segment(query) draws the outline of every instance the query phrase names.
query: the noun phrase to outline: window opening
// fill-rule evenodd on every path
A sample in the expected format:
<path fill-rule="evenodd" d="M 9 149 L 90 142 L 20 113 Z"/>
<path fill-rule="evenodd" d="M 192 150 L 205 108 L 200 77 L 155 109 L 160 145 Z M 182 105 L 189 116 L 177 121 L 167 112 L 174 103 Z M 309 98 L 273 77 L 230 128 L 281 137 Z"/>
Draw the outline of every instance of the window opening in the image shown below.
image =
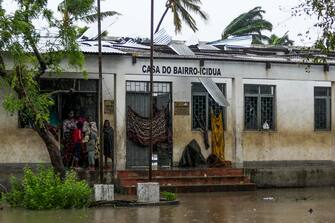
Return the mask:
<path fill-rule="evenodd" d="M 204 129 L 211 130 L 211 111 L 216 115 L 217 115 L 221 112 L 223 113 L 222 118 L 223 126 L 225 126 L 225 109 L 217 103 L 207 91 L 205 87 L 200 83 L 192 83 L 192 128 L 193 130 L 197 130 Z M 225 84 L 223 83 L 218 83 L 217 85 L 224 95 L 225 95 Z"/>
<path fill-rule="evenodd" d="M 275 119 L 274 114 L 275 114 L 274 110 L 275 106 L 275 86 L 269 85 L 252 85 L 246 84 L 248 85 L 244 85 L 244 92 L 245 96 L 244 107 L 245 111 L 244 112 L 244 121 L 245 129 L 250 130 L 275 130 Z"/>
<path fill-rule="evenodd" d="M 315 87 L 314 90 L 314 126 L 315 130 L 330 130 L 331 128 L 331 88 L 329 87 Z"/>

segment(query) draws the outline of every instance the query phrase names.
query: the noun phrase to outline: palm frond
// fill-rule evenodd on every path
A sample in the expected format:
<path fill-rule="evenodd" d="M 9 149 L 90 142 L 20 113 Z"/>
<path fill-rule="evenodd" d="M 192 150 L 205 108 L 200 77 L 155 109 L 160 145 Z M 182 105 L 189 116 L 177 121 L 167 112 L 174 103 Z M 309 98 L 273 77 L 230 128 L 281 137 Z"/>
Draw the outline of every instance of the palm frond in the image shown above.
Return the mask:
<path fill-rule="evenodd" d="M 181 26 L 182 28 L 181 21 L 180 15 L 179 15 L 176 7 L 172 7 L 171 9 L 173 14 L 173 23 L 175 27 L 175 32 L 177 33 L 181 31 Z"/>
<path fill-rule="evenodd" d="M 87 15 L 82 17 L 77 20 L 79 20 L 83 21 L 87 23 L 92 23 L 97 21 L 98 19 L 98 15 L 96 11 L 94 14 Z M 100 13 L 101 17 L 102 20 L 107 17 L 109 17 L 117 15 L 121 15 L 120 13 L 113 11 L 105 11 Z"/>
<path fill-rule="evenodd" d="M 268 44 L 272 45 L 276 45 L 291 46 L 294 44 L 294 41 L 289 39 L 288 35 L 288 31 L 282 36 L 281 37 L 274 34 L 271 35 L 268 41 Z"/>
<path fill-rule="evenodd" d="M 165 5 L 166 8 L 170 9 L 173 15 L 173 23 L 175 27 L 175 32 L 177 33 L 181 31 L 182 25 L 182 21 L 184 21 L 194 32 L 198 30 L 197 25 L 195 20 L 192 16 L 191 13 L 198 15 L 203 19 L 206 20 L 208 19 L 208 14 L 201 10 L 201 0 L 167 0 L 166 4 Z M 158 25 L 155 30 L 158 30 L 166 14 L 166 10 L 162 16 Z"/>
<path fill-rule="evenodd" d="M 203 20 L 208 20 L 209 17 L 207 13 L 201 10 L 200 4 L 201 6 L 201 1 L 199 0 L 182 0 L 181 3 L 185 9 L 200 16 Z"/>
<path fill-rule="evenodd" d="M 272 24 L 269 22 L 263 19 L 263 15 L 262 14 L 266 12 L 260 8 L 262 7 L 256 7 L 251 10 L 245 13 L 243 13 L 233 20 L 224 30 L 222 34 L 222 39 L 225 39 L 229 37 L 229 36 L 236 35 L 236 33 L 239 33 L 239 35 L 244 35 L 248 34 L 246 29 L 245 28 L 245 27 L 249 27 L 253 32 L 256 31 L 251 28 L 250 27 L 255 27 L 257 26 L 259 30 L 258 31 L 259 33 L 263 30 L 272 30 Z M 260 22 L 265 24 L 263 25 L 264 29 L 259 25 Z M 243 33 L 239 30 L 244 29 Z"/>
<path fill-rule="evenodd" d="M 176 1 L 176 10 L 181 17 L 185 22 L 192 30 L 192 31 L 196 32 L 198 30 L 196 25 L 196 21 L 195 20 L 190 14 L 180 3 Z M 182 30 L 177 30 L 175 31 L 179 32 Z"/>
<path fill-rule="evenodd" d="M 232 31 L 229 35 L 235 36 L 239 36 L 244 35 L 256 33 L 260 35 L 262 30 L 266 30 L 271 31 L 272 29 L 272 24 L 269 22 L 265 20 L 256 20 L 258 21 L 254 21 L 254 23 L 240 27 L 237 29 Z"/>
<path fill-rule="evenodd" d="M 242 25 L 242 24 L 246 22 L 250 23 L 254 18 L 258 17 L 262 18 L 262 13 L 264 13 L 264 11 L 259 7 L 255 7 L 255 8 L 245 13 L 243 13 L 237 17 L 225 28 L 224 33 L 229 33 L 230 31 L 231 30 L 235 28 L 233 27 L 238 27 Z"/>

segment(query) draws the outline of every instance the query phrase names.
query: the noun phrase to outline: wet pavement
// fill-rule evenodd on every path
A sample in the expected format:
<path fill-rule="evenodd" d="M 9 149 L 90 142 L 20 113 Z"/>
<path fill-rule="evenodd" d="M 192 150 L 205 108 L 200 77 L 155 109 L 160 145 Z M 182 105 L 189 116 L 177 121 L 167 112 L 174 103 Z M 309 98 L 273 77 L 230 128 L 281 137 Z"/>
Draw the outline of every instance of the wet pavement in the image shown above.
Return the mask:
<path fill-rule="evenodd" d="M 79 210 L 28 211 L 27 210 L 6 208 L 0 212 L 0 223 L 102 223 L 107 222 L 128 223 L 175 222 L 179 223 L 192 222 L 235 223 L 253 222 L 258 223 L 301 223 L 305 222 L 312 223 L 330 223 L 335 222 L 335 188 L 310 188 L 306 189 L 300 189 L 260 190 L 252 192 L 233 192 L 213 193 L 177 194 L 181 204 L 177 206 L 148 207 L 140 208 L 121 208 L 115 209 L 110 207 Z"/>

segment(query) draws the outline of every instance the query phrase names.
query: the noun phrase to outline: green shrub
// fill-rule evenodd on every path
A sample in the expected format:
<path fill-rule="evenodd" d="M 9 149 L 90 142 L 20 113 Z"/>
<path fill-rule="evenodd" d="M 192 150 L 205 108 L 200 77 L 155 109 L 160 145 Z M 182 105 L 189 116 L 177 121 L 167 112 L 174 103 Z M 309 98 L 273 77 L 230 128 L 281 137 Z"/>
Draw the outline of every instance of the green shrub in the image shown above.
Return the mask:
<path fill-rule="evenodd" d="M 176 200 L 176 194 L 171 192 L 163 191 L 162 193 L 161 191 L 161 196 L 167 200 L 169 201 L 173 201 Z"/>
<path fill-rule="evenodd" d="M 75 172 L 69 172 L 63 182 L 58 175 L 51 169 L 40 169 L 36 174 L 29 168 L 25 168 L 23 178 L 21 182 L 13 177 L 11 180 L 11 191 L 4 195 L 4 199 L 13 207 L 23 207 L 29 209 L 48 209 L 57 208 L 62 209 L 87 207 L 89 205 L 91 194 L 91 189 L 86 182 L 77 180 Z"/>

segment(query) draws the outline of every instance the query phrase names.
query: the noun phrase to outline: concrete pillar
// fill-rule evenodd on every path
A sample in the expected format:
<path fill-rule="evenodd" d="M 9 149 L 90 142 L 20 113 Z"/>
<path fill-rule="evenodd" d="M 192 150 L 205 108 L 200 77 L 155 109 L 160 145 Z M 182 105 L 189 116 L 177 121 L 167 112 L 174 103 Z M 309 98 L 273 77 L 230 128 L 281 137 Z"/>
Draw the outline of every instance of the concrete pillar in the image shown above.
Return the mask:
<path fill-rule="evenodd" d="M 233 141 L 234 139 L 233 146 L 233 164 L 237 167 L 243 167 L 243 155 L 242 136 L 242 132 L 244 128 L 243 119 L 244 104 L 243 106 L 244 99 L 243 84 L 243 79 L 238 77 L 232 79 L 232 105 L 231 103 L 232 109 L 231 107 L 232 113 L 232 117 Z"/>
<path fill-rule="evenodd" d="M 94 197 L 95 201 L 113 201 L 114 199 L 114 185 L 110 184 L 95 184 L 94 187 Z"/>
<path fill-rule="evenodd" d="M 159 183 L 153 182 L 149 182 L 147 183 L 138 183 L 137 186 L 137 194 L 138 202 L 145 203 L 158 203 L 160 200 L 160 192 Z"/>
<path fill-rule="evenodd" d="M 126 75 L 121 73 L 119 73 L 115 75 L 115 117 L 116 127 L 115 131 L 116 139 L 117 144 L 115 148 L 116 158 L 115 163 L 116 161 L 116 169 L 119 170 L 124 170 L 126 166 Z"/>
<path fill-rule="evenodd" d="M 331 123 L 332 139 L 331 158 L 334 162 L 335 160 L 335 81 L 332 81 L 331 84 Z"/>

